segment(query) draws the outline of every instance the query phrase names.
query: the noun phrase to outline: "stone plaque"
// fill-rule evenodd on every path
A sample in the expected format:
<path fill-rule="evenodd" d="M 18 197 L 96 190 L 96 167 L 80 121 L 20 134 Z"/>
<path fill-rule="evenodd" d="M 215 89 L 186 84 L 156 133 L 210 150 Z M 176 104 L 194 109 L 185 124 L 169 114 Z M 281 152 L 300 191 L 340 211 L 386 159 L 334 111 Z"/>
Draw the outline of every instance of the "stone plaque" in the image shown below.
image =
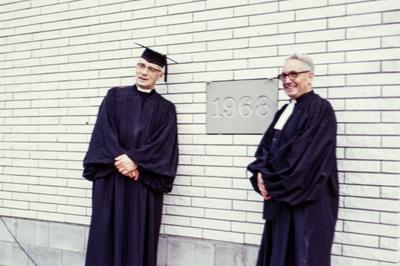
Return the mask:
<path fill-rule="evenodd" d="M 257 134 L 264 133 L 268 126 L 272 121 L 274 115 L 278 107 L 278 85 L 277 80 L 261 79 L 255 80 L 223 81 L 209 82 L 207 85 L 207 133 L 212 134 Z"/>

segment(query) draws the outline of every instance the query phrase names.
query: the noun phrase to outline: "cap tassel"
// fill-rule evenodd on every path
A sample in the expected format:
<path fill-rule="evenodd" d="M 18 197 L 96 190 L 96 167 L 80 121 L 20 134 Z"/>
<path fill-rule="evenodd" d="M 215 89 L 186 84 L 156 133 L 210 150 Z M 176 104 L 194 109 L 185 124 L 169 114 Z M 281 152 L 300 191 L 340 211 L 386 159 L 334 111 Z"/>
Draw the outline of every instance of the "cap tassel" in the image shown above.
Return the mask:
<path fill-rule="evenodd" d="M 164 81 L 165 82 L 167 82 L 168 68 L 168 63 L 166 63 L 165 66 Z"/>

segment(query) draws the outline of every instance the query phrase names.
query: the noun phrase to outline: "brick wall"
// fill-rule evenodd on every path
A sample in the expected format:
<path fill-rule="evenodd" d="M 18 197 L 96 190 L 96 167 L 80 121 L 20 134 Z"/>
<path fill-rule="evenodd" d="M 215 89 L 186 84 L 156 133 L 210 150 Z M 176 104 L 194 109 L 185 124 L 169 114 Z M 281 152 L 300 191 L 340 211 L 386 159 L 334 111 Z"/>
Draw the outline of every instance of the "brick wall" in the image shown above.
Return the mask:
<path fill-rule="evenodd" d="M 282 1 L 254 0 L 208 1 L 172 0 L 79 0 L 2 0 L 0 7 L 0 215 L 4 216 L 87 225 L 90 218 L 91 184 L 81 177 L 82 162 L 100 101 L 110 86 L 134 84 L 134 64 L 141 51 L 133 42 L 140 42 L 167 53 L 180 64 L 170 66 L 169 85 L 159 84 L 158 91 L 176 104 L 178 112 L 180 152 L 180 165 L 173 192 L 166 196 L 162 230 L 163 234 L 209 240 L 219 240 L 242 244 L 259 244 L 262 226 L 260 197 L 252 191 L 244 169 L 251 160 L 261 135 L 209 135 L 205 133 L 206 81 L 254 79 L 275 76 L 285 57 L 294 52 L 308 53 L 316 62 L 315 91 L 333 103 L 338 120 L 338 149 L 341 189 L 341 208 L 333 252 L 334 265 L 388 266 L 400 264 L 400 161 L 400 80 L 400 0 L 365 1 L 359 0 L 292 0 Z M 280 92 L 281 105 L 286 97 Z"/>

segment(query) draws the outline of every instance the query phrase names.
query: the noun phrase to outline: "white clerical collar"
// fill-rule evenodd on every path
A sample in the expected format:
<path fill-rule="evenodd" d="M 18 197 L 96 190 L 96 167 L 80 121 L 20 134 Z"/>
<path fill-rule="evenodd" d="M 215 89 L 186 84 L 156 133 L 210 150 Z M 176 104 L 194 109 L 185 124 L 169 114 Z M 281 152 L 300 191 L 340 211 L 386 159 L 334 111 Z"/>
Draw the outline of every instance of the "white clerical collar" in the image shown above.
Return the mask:
<path fill-rule="evenodd" d="M 151 93 L 153 89 L 146 89 L 139 87 L 141 86 L 135 85 L 137 86 L 137 90 L 141 92 L 147 93 Z"/>
<path fill-rule="evenodd" d="M 295 99 L 291 99 L 290 102 L 285 109 L 279 118 L 277 122 L 274 127 L 274 129 L 281 130 L 284 126 L 292 113 L 295 105 L 296 104 L 296 100 Z"/>

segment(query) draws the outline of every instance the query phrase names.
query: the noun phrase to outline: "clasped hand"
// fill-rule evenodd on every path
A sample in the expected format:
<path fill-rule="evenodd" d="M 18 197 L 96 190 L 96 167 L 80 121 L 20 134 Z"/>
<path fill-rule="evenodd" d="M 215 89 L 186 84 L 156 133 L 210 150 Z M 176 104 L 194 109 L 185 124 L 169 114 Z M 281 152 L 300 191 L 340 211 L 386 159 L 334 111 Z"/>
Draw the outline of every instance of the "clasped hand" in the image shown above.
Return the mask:
<path fill-rule="evenodd" d="M 123 154 L 115 158 L 115 162 L 114 164 L 119 172 L 123 175 L 135 180 L 136 182 L 139 178 L 139 172 L 137 164 L 132 160 L 125 154 Z"/>
<path fill-rule="evenodd" d="M 257 184 L 259 189 L 261 193 L 261 194 L 265 200 L 270 200 L 272 198 L 269 194 L 265 186 L 264 181 L 260 172 L 258 172 L 257 175 Z"/>

